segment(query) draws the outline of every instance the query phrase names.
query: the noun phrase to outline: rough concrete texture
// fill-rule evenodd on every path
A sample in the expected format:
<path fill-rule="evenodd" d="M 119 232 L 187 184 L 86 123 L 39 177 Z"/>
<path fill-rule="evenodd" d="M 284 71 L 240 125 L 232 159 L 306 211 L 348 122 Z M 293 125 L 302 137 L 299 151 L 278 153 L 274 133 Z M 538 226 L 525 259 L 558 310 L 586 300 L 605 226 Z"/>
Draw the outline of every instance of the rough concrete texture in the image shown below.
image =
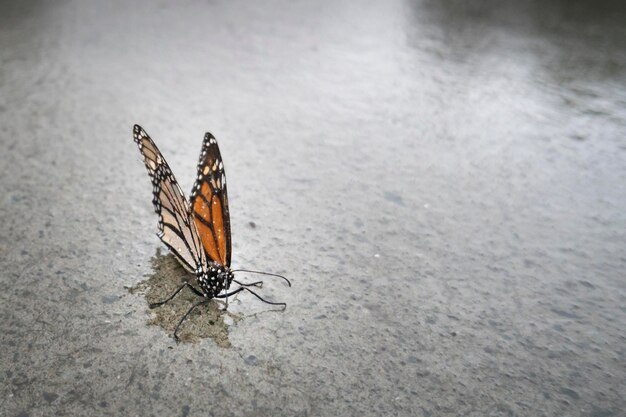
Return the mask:
<path fill-rule="evenodd" d="M 624 416 L 626 323 L 626 71 L 626 11 L 617 1 L 397 1 L 383 2 L 258 2 L 226 1 L 143 2 L 24 1 L 2 4 L 0 16 L 0 416 L 96 415 L 181 416 Z M 145 296 L 127 290 L 159 273 L 153 262 L 163 262 L 151 201 L 151 187 L 131 135 L 132 124 L 141 123 L 160 146 L 185 191 L 190 190 L 203 134 L 209 129 L 218 139 L 226 165 L 231 209 L 235 266 L 288 274 L 294 287 L 269 279 L 260 291 L 267 298 L 288 302 L 286 312 L 274 312 L 247 293 L 228 305 L 239 321 L 201 311 L 219 327 L 210 339 L 196 316 L 187 330 L 196 342 L 175 344 L 169 330 L 149 325 L 157 313 L 148 310 Z M 182 279 L 170 274 L 173 286 Z"/>

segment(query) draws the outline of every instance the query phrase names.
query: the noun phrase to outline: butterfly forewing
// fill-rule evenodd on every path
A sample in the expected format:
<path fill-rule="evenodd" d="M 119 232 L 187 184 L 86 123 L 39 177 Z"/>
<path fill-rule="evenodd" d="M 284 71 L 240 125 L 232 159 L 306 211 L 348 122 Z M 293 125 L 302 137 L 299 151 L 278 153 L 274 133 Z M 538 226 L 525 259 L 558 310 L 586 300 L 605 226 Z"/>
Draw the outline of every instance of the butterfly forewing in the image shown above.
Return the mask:
<path fill-rule="evenodd" d="M 213 261 L 229 267 L 231 259 L 231 244 L 230 223 L 225 175 L 224 168 L 219 149 L 215 139 L 210 133 L 206 133 L 201 150 L 196 180 L 191 193 L 191 200 L 192 215 L 200 235 L 204 249 L 208 255 Z"/>
<path fill-rule="evenodd" d="M 133 131 L 134 139 L 143 155 L 145 164 L 153 185 L 153 202 L 155 210 L 159 217 L 159 237 L 172 251 L 185 268 L 191 272 L 195 272 L 199 265 L 206 265 L 206 256 L 195 223 L 191 218 L 189 205 L 170 168 L 157 147 L 141 126 L 135 125 Z"/>

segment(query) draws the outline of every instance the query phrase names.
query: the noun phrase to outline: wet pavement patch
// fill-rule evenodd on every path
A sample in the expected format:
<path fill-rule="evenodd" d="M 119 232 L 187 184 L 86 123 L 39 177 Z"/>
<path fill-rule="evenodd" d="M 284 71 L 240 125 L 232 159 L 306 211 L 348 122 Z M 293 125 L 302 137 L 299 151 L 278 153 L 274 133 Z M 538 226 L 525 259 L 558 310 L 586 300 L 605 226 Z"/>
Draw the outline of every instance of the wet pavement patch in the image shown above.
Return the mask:
<path fill-rule="evenodd" d="M 225 348 L 232 347 L 227 334 L 229 326 L 225 320 L 225 316 L 230 318 L 235 324 L 241 320 L 242 316 L 225 311 L 225 302 L 213 300 L 206 305 L 197 307 L 189 316 L 182 326 L 178 334 L 181 342 L 197 343 L 203 339 L 210 338 L 219 346 Z M 157 248 L 157 252 L 151 260 L 153 272 L 146 280 L 129 289 L 129 293 L 145 295 L 147 304 L 157 302 L 167 298 L 186 281 L 195 280 L 194 276 L 190 274 L 181 266 L 173 255 L 169 254 L 163 255 L 161 250 Z M 184 289 L 174 299 L 163 305 L 150 310 L 151 316 L 147 324 L 159 326 L 164 329 L 171 338 L 178 322 L 192 305 L 198 301 L 198 296 L 188 289 Z"/>
<path fill-rule="evenodd" d="M 44 390 L 43 395 L 44 399 L 49 403 L 51 403 L 53 402 L 59 397 L 58 394 L 54 393 L 46 392 Z"/>

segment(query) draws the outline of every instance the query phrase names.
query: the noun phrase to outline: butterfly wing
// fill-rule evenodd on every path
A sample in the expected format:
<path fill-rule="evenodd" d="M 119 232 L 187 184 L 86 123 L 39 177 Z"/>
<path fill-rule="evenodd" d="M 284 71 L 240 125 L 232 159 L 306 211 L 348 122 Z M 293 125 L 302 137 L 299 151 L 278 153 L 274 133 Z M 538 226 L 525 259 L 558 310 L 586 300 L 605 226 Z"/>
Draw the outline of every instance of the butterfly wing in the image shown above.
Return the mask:
<path fill-rule="evenodd" d="M 133 131 L 134 140 L 137 144 L 142 155 L 153 186 L 153 200 L 154 208 L 159 217 L 158 227 L 160 231 L 157 235 L 188 271 L 195 273 L 199 266 L 206 265 L 206 258 L 195 223 L 191 218 L 189 205 L 169 166 L 152 140 L 140 126 L 135 125 Z"/>
<path fill-rule="evenodd" d="M 192 215 L 201 238 L 204 249 L 210 258 L 221 265 L 229 267 L 231 260 L 231 235 L 226 182 L 223 163 L 216 140 L 210 133 L 206 133 L 204 139 L 199 160 L 196 180 L 191 193 L 191 200 Z"/>

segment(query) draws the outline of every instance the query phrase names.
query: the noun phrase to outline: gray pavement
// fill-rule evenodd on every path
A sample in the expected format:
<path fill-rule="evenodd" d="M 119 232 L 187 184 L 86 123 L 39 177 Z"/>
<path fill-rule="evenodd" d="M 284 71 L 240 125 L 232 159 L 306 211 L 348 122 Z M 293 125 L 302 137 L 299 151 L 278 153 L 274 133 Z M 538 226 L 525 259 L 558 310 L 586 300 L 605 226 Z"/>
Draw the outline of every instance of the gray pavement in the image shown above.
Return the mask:
<path fill-rule="evenodd" d="M 241 1 L 127 2 L 2 2 L 0 18 L 0 416 L 593 416 L 624 416 L 626 316 L 626 8 L 610 1 L 398 1 L 382 2 L 245 2 Z M 148 311 L 147 302 L 157 289 L 180 282 L 182 275 L 157 238 L 150 184 L 131 135 L 132 124 L 140 123 L 159 145 L 185 191 L 190 190 L 203 134 L 210 130 L 219 141 L 227 172 L 233 232 L 234 266 L 287 274 L 294 286 L 267 278 L 261 294 L 288 303 L 287 311 L 276 312 L 244 293 L 229 303 L 227 315 L 214 303 L 188 322 L 186 342 L 176 345 L 170 336 L 172 319 L 194 299 L 189 294 L 159 311 Z"/>

